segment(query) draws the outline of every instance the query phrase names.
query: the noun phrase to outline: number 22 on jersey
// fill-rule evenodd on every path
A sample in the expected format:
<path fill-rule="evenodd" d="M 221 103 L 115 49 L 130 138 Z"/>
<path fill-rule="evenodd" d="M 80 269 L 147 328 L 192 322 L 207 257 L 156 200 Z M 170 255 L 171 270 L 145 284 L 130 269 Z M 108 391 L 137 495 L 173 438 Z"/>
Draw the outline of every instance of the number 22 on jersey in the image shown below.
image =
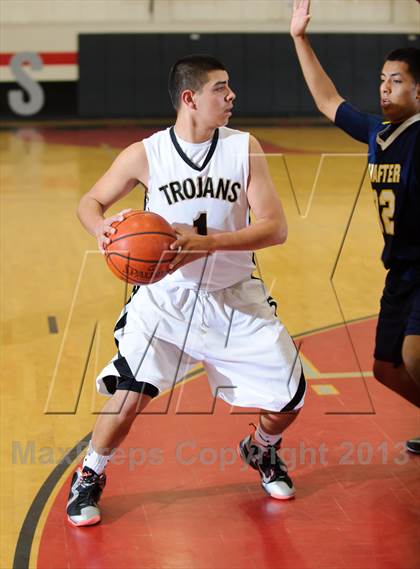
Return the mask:
<path fill-rule="evenodd" d="M 375 204 L 378 210 L 380 220 L 382 228 L 384 233 L 388 235 L 394 235 L 394 224 L 395 202 L 395 192 L 391 189 L 382 189 L 377 193 L 374 189 L 374 198 Z"/>

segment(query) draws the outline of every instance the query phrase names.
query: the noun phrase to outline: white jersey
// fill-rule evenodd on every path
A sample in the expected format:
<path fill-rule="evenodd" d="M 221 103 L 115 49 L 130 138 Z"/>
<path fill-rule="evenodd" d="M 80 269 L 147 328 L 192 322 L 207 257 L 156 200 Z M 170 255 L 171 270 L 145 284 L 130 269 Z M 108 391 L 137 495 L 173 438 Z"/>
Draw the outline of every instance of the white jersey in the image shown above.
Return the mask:
<path fill-rule="evenodd" d="M 247 198 L 247 189 L 249 169 L 249 134 L 225 127 L 216 130 L 212 140 L 198 144 L 188 143 L 176 137 L 173 127 L 158 132 L 143 141 L 148 159 L 149 173 L 146 210 L 158 213 L 170 223 L 179 223 L 197 227 L 199 234 L 224 231 L 230 232 L 245 228 L 249 223 L 249 206 Z M 165 278 L 162 283 L 190 288 L 199 288 L 211 291 L 228 287 L 250 276 L 255 267 L 251 252 L 243 251 L 217 251 L 207 259 L 199 259 L 188 264 Z"/>

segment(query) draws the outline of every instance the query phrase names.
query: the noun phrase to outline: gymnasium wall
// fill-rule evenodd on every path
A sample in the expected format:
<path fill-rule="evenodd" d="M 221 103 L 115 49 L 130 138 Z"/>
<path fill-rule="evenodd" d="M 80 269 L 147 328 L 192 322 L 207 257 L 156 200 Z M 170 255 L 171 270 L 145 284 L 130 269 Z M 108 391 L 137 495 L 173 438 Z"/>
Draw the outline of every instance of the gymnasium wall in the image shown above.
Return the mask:
<path fill-rule="evenodd" d="M 79 110 L 85 117 L 93 114 L 88 100 L 95 101 L 95 115 L 112 116 L 149 116 L 168 115 L 170 109 L 166 94 L 167 56 L 183 54 L 189 51 L 212 51 L 227 62 L 236 88 L 240 94 L 237 113 L 267 115 L 311 114 L 316 112 L 303 87 L 288 32 L 292 1 L 287 0 L 1 0 L 0 35 L 0 102 L 2 117 L 78 116 Z M 420 4 L 414 0 L 314 0 L 312 4 L 311 34 L 321 57 L 345 94 L 371 110 L 375 102 L 364 94 L 376 86 L 375 70 L 389 46 L 418 44 L 420 25 Z M 94 92 L 87 94 L 94 77 L 101 77 L 105 101 L 99 102 Z M 145 91 L 141 76 L 146 76 L 152 88 Z M 23 52 L 31 55 L 26 58 L 15 55 Z"/>
<path fill-rule="evenodd" d="M 158 117 L 171 115 L 172 111 L 167 90 L 167 79 L 170 67 L 175 60 L 187 53 L 211 53 L 222 60 L 229 71 L 231 85 L 237 94 L 234 115 L 243 117 L 308 116 L 318 113 L 305 85 L 296 58 L 293 44 L 288 34 L 226 34 L 180 34 L 123 34 L 81 35 L 79 47 L 80 78 L 79 83 L 79 111 L 81 116 L 134 117 Z M 334 79 L 341 94 L 365 111 L 378 112 L 378 76 L 384 54 L 398 47 L 414 44 L 404 34 L 315 34 L 312 38 L 313 45 L 325 67 Z"/>

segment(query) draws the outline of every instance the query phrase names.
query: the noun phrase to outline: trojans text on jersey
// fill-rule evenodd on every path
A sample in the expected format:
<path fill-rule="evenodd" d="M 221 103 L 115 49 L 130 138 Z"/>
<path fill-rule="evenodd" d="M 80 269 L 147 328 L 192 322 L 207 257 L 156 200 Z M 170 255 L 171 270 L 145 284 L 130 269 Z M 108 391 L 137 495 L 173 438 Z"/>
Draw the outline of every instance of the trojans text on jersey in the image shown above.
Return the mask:
<path fill-rule="evenodd" d="M 241 184 L 238 182 L 232 182 L 231 180 L 222 178 L 213 178 L 208 176 L 204 177 L 199 176 L 195 178 L 188 178 L 182 181 L 172 181 L 165 185 L 159 187 L 159 191 L 164 194 L 169 205 L 185 200 L 200 198 L 211 198 L 220 199 L 231 202 L 236 202 L 238 198 L 238 193 L 241 189 Z"/>

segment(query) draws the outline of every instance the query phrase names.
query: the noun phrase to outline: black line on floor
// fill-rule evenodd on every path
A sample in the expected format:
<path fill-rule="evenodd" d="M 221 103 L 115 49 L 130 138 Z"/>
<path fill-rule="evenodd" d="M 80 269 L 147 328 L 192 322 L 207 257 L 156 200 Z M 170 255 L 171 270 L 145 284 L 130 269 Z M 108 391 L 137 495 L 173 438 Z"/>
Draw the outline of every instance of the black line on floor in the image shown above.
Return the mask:
<path fill-rule="evenodd" d="M 49 333 L 52 334 L 57 334 L 58 332 L 58 326 L 57 321 L 55 316 L 48 316 L 48 323 Z"/>
<path fill-rule="evenodd" d="M 77 457 L 81 450 L 83 444 L 87 444 L 91 437 L 91 431 L 86 436 L 73 447 L 63 458 L 46 479 L 37 493 L 26 515 L 20 531 L 16 546 L 13 564 L 13 569 L 29 569 L 29 563 L 33 540 L 38 523 L 47 501 L 57 484 L 69 466 Z M 63 512 L 63 517 L 65 516 L 65 512 Z"/>
<path fill-rule="evenodd" d="M 303 336 L 309 335 L 317 333 L 324 332 L 343 326 L 343 327 L 347 324 L 351 324 L 358 323 L 378 317 L 378 313 L 370 315 L 347 320 L 344 322 L 335 323 L 326 325 L 322 327 L 312 329 L 294 334 L 292 337 L 293 339 L 297 339 Z"/>

